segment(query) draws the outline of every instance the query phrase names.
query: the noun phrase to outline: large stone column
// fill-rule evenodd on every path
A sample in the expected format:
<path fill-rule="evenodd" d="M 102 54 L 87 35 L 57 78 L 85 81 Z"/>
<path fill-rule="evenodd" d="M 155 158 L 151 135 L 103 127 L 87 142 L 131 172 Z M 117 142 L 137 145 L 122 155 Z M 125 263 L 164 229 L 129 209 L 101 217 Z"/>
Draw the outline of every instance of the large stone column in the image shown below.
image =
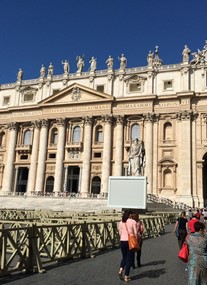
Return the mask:
<path fill-rule="evenodd" d="M 90 174 L 91 160 L 91 153 L 92 135 L 92 117 L 86 117 L 85 120 L 84 134 L 83 159 L 82 175 L 81 190 L 81 196 L 86 196 L 89 191 Z"/>
<path fill-rule="evenodd" d="M 44 188 L 45 169 L 45 164 L 47 152 L 47 146 L 48 128 L 48 121 L 44 120 L 42 120 L 41 123 L 40 142 L 39 146 L 38 163 L 37 169 L 36 186 L 35 191 L 40 192 L 38 191 L 42 192 Z"/>
<path fill-rule="evenodd" d="M 103 119 L 105 123 L 104 130 L 104 138 L 103 151 L 102 168 L 102 172 L 101 189 L 101 193 L 105 194 L 108 193 L 108 179 L 110 174 L 111 168 L 111 154 L 112 148 L 111 150 L 112 142 L 112 137 L 111 139 L 112 132 L 111 128 L 112 122 L 112 117 L 107 115 L 103 118 Z"/>
<path fill-rule="evenodd" d="M 114 175 L 117 176 L 122 176 L 123 174 L 122 175 L 123 168 L 122 164 L 123 156 L 123 124 L 124 118 L 120 116 L 119 115 L 116 119 L 116 141 L 115 162 L 115 168 Z"/>
<path fill-rule="evenodd" d="M 188 205 L 192 205 L 192 192 L 191 194 L 192 188 L 192 159 L 191 136 L 191 131 L 192 133 L 191 125 L 191 121 L 192 111 L 180 111 L 177 115 L 179 127 L 178 136 L 179 136 L 179 140 L 178 167 L 178 186 L 177 197 L 179 198 L 180 202 L 184 202 Z"/>
<path fill-rule="evenodd" d="M 153 113 L 148 113 L 145 117 L 145 130 L 144 139 L 145 149 L 146 161 L 145 172 L 144 170 L 145 175 L 147 178 L 148 185 L 147 186 L 147 193 L 153 193 L 153 121 L 155 117 L 155 114 Z"/>
<path fill-rule="evenodd" d="M 32 123 L 34 132 L 33 137 L 32 150 L 31 157 L 31 161 L 29 171 L 28 179 L 27 192 L 30 196 L 35 189 L 35 185 L 37 168 L 37 164 L 38 154 L 39 144 L 40 126 L 40 121 L 35 121 L 33 122 Z"/>
<path fill-rule="evenodd" d="M 13 190 L 13 181 L 14 181 L 13 177 L 14 169 L 15 153 L 15 149 L 17 137 L 17 124 L 14 122 L 13 122 L 8 125 L 9 130 L 8 135 L 9 133 L 9 137 L 7 141 L 8 142 L 6 148 L 7 146 L 7 155 L 5 167 L 3 176 L 2 191 L 5 192 L 9 192 Z"/>
<path fill-rule="evenodd" d="M 58 129 L 58 138 L 57 149 L 56 160 L 55 171 L 54 190 L 55 193 L 62 192 L 63 188 L 62 190 L 63 171 L 63 164 L 65 145 L 65 120 L 63 119 L 59 119 L 58 121 L 57 119 Z"/>

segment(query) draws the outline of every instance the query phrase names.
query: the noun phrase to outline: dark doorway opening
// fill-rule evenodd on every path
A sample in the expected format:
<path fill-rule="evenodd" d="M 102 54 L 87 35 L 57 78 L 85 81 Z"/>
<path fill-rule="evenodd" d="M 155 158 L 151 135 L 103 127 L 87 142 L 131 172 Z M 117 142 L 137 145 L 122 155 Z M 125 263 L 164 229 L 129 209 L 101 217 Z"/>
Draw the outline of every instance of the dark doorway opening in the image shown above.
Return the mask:
<path fill-rule="evenodd" d="M 46 192 L 48 193 L 52 193 L 54 188 L 54 177 L 53 176 L 49 176 L 47 179 L 46 184 Z"/>
<path fill-rule="evenodd" d="M 26 193 L 27 189 L 28 173 L 28 168 L 24 167 L 20 167 L 18 170 L 18 175 L 17 179 L 16 192 L 18 193 L 22 192 L 20 193 Z"/>
<path fill-rule="evenodd" d="M 100 194 L 101 186 L 101 180 L 99 176 L 95 176 L 92 180 L 92 184 L 91 193 L 94 194 Z"/>
<path fill-rule="evenodd" d="M 70 193 L 78 193 L 79 189 L 79 182 L 80 168 L 77 166 L 69 166 L 68 169 L 68 179 L 67 184 L 66 191 Z"/>

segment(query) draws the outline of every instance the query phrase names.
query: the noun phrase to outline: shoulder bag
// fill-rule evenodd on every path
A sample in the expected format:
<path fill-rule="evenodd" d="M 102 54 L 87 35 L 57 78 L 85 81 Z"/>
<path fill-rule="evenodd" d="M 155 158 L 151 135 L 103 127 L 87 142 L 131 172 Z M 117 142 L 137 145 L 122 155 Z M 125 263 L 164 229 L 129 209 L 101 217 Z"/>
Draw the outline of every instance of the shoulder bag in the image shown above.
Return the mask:
<path fill-rule="evenodd" d="M 140 250 L 140 248 L 137 237 L 134 235 L 130 235 L 128 231 L 128 229 L 126 223 L 125 224 L 128 235 L 128 240 L 129 250 L 136 251 Z"/>

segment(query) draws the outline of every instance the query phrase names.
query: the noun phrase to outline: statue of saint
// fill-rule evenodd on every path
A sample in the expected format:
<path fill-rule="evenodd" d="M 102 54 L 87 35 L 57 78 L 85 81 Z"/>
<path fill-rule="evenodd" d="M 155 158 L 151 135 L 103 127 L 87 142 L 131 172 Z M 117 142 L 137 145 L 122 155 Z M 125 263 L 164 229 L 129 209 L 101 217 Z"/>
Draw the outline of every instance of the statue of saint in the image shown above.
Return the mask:
<path fill-rule="evenodd" d="M 52 76 L 53 74 L 53 64 L 51 62 L 48 68 L 48 76 Z"/>
<path fill-rule="evenodd" d="M 132 143 L 130 149 L 129 156 L 129 160 L 128 175 L 133 176 L 137 176 L 142 175 L 142 167 L 144 167 L 145 161 L 145 151 L 143 142 L 138 140 L 139 139 L 135 139 Z"/>
<path fill-rule="evenodd" d="M 191 51 L 188 47 L 189 46 L 185 45 L 182 53 L 183 57 L 183 63 L 188 63 L 189 61 L 189 59 Z"/>
<path fill-rule="evenodd" d="M 151 51 L 149 51 L 147 58 L 148 66 L 152 67 L 153 65 L 153 56 L 155 54 Z"/>
<path fill-rule="evenodd" d="M 118 58 L 120 62 L 120 70 L 125 70 L 127 64 L 127 60 L 125 56 L 124 55 L 123 53 L 120 58 L 119 56 Z"/>
<path fill-rule="evenodd" d="M 45 78 L 46 73 L 46 69 L 44 65 L 42 64 L 40 71 L 40 78 Z"/>
<path fill-rule="evenodd" d="M 97 61 L 96 60 L 94 57 L 91 57 L 90 62 L 89 60 L 90 66 L 89 70 L 93 72 L 96 70 Z"/>
<path fill-rule="evenodd" d="M 77 65 L 77 73 L 81 73 L 83 69 L 84 65 L 84 56 L 82 55 L 83 56 L 78 56 L 76 57 Z"/>
<path fill-rule="evenodd" d="M 106 61 L 106 65 L 107 63 L 108 70 L 112 70 L 113 68 L 113 58 L 109 55 L 108 59 Z"/>
<path fill-rule="evenodd" d="M 17 81 L 21 81 L 23 77 L 23 72 L 21 68 L 19 68 L 19 70 L 17 74 Z"/>
<path fill-rule="evenodd" d="M 63 66 L 64 74 L 68 75 L 70 70 L 69 62 L 66 60 L 64 62 L 62 61 Z"/>

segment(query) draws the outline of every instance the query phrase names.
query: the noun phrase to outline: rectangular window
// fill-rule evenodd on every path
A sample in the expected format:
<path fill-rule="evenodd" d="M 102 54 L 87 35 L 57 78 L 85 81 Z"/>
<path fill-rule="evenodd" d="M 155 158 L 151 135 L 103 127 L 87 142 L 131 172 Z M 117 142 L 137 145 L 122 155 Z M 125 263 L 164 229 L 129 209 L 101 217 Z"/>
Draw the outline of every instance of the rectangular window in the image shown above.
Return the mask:
<path fill-rule="evenodd" d="M 56 157 L 56 153 L 50 153 L 49 155 L 49 159 L 55 159 Z"/>
<path fill-rule="evenodd" d="M 97 91 L 102 92 L 104 92 L 104 85 L 97 85 L 96 87 Z"/>
<path fill-rule="evenodd" d="M 58 94 L 60 90 L 58 89 L 53 89 L 52 94 L 54 95 Z"/>
<path fill-rule="evenodd" d="M 27 93 L 29 94 L 25 94 L 24 97 L 24 102 L 29 102 L 33 101 L 34 95 L 31 93 Z"/>
<path fill-rule="evenodd" d="M 3 105 L 9 105 L 10 101 L 10 96 L 7 96 L 3 97 Z"/>
<path fill-rule="evenodd" d="M 129 85 L 129 92 L 141 92 L 142 90 L 142 88 L 141 83 L 133 83 Z"/>
<path fill-rule="evenodd" d="M 173 81 L 171 80 L 167 81 L 164 81 L 164 91 L 168 91 L 173 90 Z"/>
<path fill-rule="evenodd" d="M 101 158 L 102 156 L 101 152 L 95 152 L 94 154 L 94 158 Z"/>
<path fill-rule="evenodd" d="M 28 159 L 28 155 L 21 155 L 20 158 L 22 160 L 27 160 Z"/>

